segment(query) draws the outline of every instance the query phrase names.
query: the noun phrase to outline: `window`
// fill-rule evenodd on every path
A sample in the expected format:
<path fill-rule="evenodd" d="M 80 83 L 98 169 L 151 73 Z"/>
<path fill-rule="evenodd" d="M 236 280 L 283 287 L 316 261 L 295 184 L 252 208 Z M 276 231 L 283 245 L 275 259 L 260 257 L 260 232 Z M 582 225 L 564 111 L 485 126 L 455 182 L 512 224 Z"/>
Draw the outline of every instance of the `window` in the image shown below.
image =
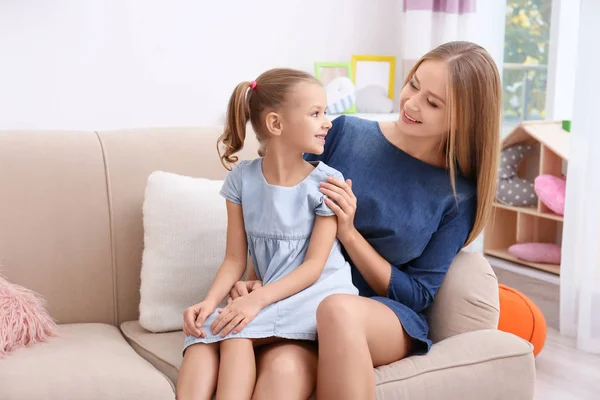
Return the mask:
<path fill-rule="evenodd" d="M 503 135 L 508 134 L 520 121 L 545 119 L 545 111 L 547 78 L 552 0 L 507 0 L 503 75 Z"/>

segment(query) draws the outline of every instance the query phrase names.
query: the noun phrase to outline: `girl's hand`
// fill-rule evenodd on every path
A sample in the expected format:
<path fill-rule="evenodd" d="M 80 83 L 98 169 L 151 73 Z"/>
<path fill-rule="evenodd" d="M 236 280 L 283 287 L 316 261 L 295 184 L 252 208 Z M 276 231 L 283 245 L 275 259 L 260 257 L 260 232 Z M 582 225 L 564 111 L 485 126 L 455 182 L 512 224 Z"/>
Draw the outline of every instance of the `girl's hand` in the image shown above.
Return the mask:
<path fill-rule="evenodd" d="M 338 221 L 338 227 L 337 236 L 343 244 L 349 238 L 356 233 L 354 222 L 354 218 L 357 206 L 357 200 L 352 190 L 352 182 L 349 178 L 345 182 L 335 178 L 329 177 L 326 182 L 321 182 L 321 191 L 325 196 L 325 202 L 336 214 Z"/>
<path fill-rule="evenodd" d="M 204 338 L 205 334 L 201 328 L 206 319 L 214 310 L 217 307 L 206 300 L 202 302 L 187 308 L 184 312 L 184 319 L 183 330 L 185 335 L 191 335 Z"/>
<path fill-rule="evenodd" d="M 211 326 L 212 333 L 216 335 L 221 331 L 221 337 L 225 337 L 233 330 L 234 334 L 238 333 L 251 321 L 252 321 L 261 310 L 263 308 L 254 295 L 247 295 L 245 296 L 237 297 L 227 306 L 219 311 L 219 314 Z"/>
<path fill-rule="evenodd" d="M 236 298 L 247 295 L 257 289 L 262 287 L 262 281 L 258 280 L 251 280 L 249 281 L 238 281 L 230 291 L 230 296 L 227 300 L 227 305 L 230 305 Z"/>

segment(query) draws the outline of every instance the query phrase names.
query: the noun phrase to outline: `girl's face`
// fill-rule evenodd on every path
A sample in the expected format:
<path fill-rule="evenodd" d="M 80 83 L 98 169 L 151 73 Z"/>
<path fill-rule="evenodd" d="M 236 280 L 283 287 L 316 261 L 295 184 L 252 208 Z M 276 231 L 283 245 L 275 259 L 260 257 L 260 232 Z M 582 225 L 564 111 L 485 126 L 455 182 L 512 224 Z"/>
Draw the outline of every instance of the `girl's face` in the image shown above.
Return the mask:
<path fill-rule="evenodd" d="M 327 101 L 327 97 L 324 89 L 319 83 L 304 82 L 298 84 L 290 94 L 285 104 L 282 109 L 282 127 L 281 140 L 290 148 L 301 153 L 322 154 L 324 150 L 325 141 L 325 137 L 332 125 L 330 120 L 326 117 Z"/>
<path fill-rule="evenodd" d="M 447 98 L 448 72 L 446 63 L 442 61 L 425 60 L 418 68 L 407 84 L 402 90 L 400 97 L 400 125 L 403 133 L 413 136 L 432 137 L 445 135 L 448 131 L 447 106 Z"/>

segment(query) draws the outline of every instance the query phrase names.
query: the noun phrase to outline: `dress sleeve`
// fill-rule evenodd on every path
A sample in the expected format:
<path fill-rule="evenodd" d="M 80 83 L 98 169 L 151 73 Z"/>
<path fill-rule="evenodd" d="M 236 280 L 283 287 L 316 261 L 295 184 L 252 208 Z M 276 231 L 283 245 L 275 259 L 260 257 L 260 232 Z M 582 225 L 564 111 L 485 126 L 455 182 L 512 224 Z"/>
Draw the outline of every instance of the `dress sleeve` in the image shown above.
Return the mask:
<path fill-rule="evenodd" d="M 421 312 L 431 304 L 437 291 L 441 285 L 448 270 L 455 257 L 462 248 L 473 226 L 476 209 L 476 196 L 474 195 L 459 204 L 459 209 L 446 216 L 442 221 L 439 228 L 433 235 L 421 256 L 402 266 L 402 268 L 392 265 L 390 282 L 388 289 L 388 297 L 405 305 L 416 312 Z"/>
<path fill-rule="evenodd" d="M 224 180 L 220 193 L 224 198 L 236 204 L 241 205 L 242 203 L 242 164 L 237 165 L 233 166 L 232 170 L 228 172 Z"/>
<path fill-rule="evenodd" d="M 335 215 L 335 214 L 328 205 L 324 202 L 325 196 L 319 191 L 317 195 L 317 200 L 315 210 L 315 214 L 321 216 L 331 216 Z M 328 176 L 332 176 L 337 179 L 344 181 L 344 176 L 340 172 L 336 170 L 331 169 L 323 174 L 322 181 L 326 181 Z"/>
<path fill-rule="evenodd" d="M 332 152 L 332 150 L 335 146 L 336 140 L 339 136 L 345 124 L 346 119 L 346 115 L 342 115 L 332 120 L 332 126 L 329 130 L 326 137 L 324 149 L 323 153 L 319 155 L 311 154 L 304 154 L 304 159 L 307 161 L 321 161 L 327 163 Z"/>

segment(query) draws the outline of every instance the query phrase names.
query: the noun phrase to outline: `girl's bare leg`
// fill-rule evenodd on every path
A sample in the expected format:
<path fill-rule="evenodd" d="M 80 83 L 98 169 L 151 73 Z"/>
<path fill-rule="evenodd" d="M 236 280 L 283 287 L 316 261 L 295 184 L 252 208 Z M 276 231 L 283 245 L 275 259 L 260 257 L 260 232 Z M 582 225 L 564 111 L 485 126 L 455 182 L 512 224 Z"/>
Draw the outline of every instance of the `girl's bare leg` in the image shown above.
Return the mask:
<path fill-rule="evenodd" d="M 257 362 L 257 382 L 252 400 L 277 400 L 281 399 L 292 400 L 307 400 L 315 389 L 317 373 L 317 353 L 315 343 L 300 341 L 282 341 L 277 343 L 266 345 L 256 348 Z"/>
<path fill-rule="evenodd" d="M 348 400 L 357 399 L 364 400 L 375 399 L 375 384 L 373 367 L 388 364 L 406 357 L 411 348 L 411 340 L 404 330 L 395 313 L 386 306 L 374 300 L 358 296 L 338 294 L 327 297 L 322 301 L 317 311 L 317 319 L 319 343 L 317 389 L 317 399 L 331 400 L 340 399 Z"/>
<path fill-rule="evenodd" d="M 216 399 L 219 400 L 236 400 L 251 399 L 256 381 L 256 366 L 252 339 L 242 338 L 237 339 L 229 339 L 225 340 L 220 343 L 220 360 Z"/>
<path fill-rule="evenodd" d="M 179 374 L 177 382 L 176 395 L 178 400 L 211 400 L 217 384 L 217 379 L 219 368 L 218 344 L 204 344 L 200 343 L 191 346 L 186 349 L 182 365 Z"/>

